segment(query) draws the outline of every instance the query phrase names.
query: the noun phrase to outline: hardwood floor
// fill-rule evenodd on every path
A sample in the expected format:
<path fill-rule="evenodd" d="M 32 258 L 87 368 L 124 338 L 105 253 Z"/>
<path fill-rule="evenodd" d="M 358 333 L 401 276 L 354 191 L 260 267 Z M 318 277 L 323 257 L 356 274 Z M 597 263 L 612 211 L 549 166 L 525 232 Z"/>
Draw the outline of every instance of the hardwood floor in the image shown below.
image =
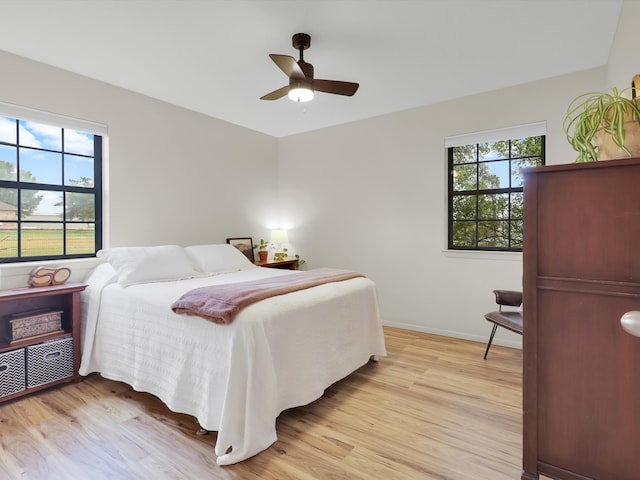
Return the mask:
<path fill-rule="evenodd" d="M 198 437 L 193 418 L 171 412 L 152 395 L 136 392 L 128 386 L 92 375 L 77 384 L 70 384 L 0 405 L 0 479 L 90 479 L 185 479 L 300 480 L 333 479 L 518 480 L 521 472 L 521 351 L 493 345 L 487 360 L 483 360 L 484 344 L 385 327 L 388 356 L 368 364 L 328 389 L 323 397 L 308 405 L 283 412 L 277 421 L 278 441 L 265 451 L 246 461 L 227 467 L 216 466 L 214 453 L 215 433 Z"/>

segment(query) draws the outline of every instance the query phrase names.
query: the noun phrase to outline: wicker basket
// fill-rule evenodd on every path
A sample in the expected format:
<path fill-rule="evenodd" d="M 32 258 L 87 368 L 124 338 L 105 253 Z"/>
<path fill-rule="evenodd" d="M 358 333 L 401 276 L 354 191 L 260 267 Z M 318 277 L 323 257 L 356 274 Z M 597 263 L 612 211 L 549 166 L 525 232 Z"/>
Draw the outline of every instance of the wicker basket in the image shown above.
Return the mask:
<path fill-rule="evenodd" d="M 64 378 L 73 376 L 73 337 L 67 337 L 62 339 L 42 343 L 26 347 L 26 368 L 27 388 L 30 388 L 46 384 Z"/>
<path fill-rule="evenodd" d="M 9 334 L 9 340 L 13 342 L 29 338 L 36 337 L 62 331 L 61 318 L 62 310 L 52 310 L 48 309 L 14 314 L 9 317 L 9 322 L 11 326 Z"/>
<path fill-rule="evenodd" d="M 0 353 L 0 398 L 25 390 L 26 386 L 25 361 L 25 350 L 22 348 L 4 353 Z"/>

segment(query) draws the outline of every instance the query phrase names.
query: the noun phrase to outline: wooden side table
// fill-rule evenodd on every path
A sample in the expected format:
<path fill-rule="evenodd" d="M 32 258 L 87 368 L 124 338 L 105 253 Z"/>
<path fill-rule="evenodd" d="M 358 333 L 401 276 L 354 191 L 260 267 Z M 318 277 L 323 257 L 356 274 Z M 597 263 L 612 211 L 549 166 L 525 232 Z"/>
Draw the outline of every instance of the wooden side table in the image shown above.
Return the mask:
<path fill-rule="evenodd" d="M 255 261 L 255 265 L 263 267 L 272 268 L 283 269 L 296 270 L 298 267 L 298 258 L 287 258 L 279 261 L 269 261 L 265 262 Z"/>
<path fill-rule="evenodd" d="M 87 286 L 83 284 L 68 283 L 61 285 L 0 290 L 0 359 L 0 403 L 58 384 L 81 380 L 78 372 L 80 363 L 80 294 Z M 11 320 L 16 315 L 50 310 L 61 311 L 60 325 L 62 330 L 12 341 Z"/>

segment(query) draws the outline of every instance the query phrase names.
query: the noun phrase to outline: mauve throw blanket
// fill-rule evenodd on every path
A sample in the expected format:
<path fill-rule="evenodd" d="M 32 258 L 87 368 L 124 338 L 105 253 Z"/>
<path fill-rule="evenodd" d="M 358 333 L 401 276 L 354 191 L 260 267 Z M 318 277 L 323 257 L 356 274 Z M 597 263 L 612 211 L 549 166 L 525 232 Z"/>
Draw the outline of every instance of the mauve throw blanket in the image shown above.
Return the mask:
<path fill-rule="evenodd" d="M 228 324 L 242 308 L 248 305 L 267 298 L 313 287 L 326 283 L 341 281 L 364 276 L 359 273 L 346 270 L 326 268 L 320 268 L 312 270 L 252 281 L 209 286 L 194 289 L 186 293 L 173 303 L 171 307 L 174 312 L 178 314 L 196 315 L 219 324 Z"/>

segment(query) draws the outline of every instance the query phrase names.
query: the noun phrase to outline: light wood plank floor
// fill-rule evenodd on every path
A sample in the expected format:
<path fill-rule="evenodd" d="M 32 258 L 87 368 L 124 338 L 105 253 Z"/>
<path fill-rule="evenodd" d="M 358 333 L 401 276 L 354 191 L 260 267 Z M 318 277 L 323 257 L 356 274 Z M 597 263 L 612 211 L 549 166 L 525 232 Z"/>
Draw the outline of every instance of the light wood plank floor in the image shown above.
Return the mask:
<path fill-rule="evenodd" d="M 367 480 L 375 479 L 518 480 L 521 472 L 521 351 L 493 345 L 487 360 L 483 360 L 484 344 L 385 327 L 388 356 L 370 363 L 328 389 L 323 397 L 309 405 L 284 412 L 277 421 L 278 441 L 264 452 L 244 462 L 226 467 L 216 466 L 214 453 L 215 435 L 197 436 L 193 418 L 171 412 L 152 395 L 135 392 L 129 386 L 92 375 L 79 384 L 70 384 L 0 405 L 0 479 L 65 479 L 186 479 L 299 480 L 334 479 Z"/>

